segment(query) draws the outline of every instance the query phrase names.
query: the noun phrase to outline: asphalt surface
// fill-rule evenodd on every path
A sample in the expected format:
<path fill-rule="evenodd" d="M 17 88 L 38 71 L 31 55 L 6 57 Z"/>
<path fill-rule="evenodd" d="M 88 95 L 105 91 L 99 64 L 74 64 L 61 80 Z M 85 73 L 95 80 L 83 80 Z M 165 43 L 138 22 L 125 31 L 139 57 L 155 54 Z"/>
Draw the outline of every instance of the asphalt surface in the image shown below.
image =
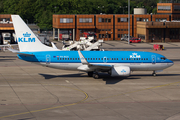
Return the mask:
<path fill-rule="evenodd" d="M 149 43 L 132 44 L 128 45 L 126 42 L 114 41 L 108 41 L 103 44 L 102 48 L 106 50 L 130 50 L 147 51 L 159 53 L 174 61 L 174 65 L 160 73 L 157 73 L 156 77 L 151 76 L 152 72 L 150 71 L 140 71 L 134 72 L 128 77 L 111 77 L 105 74 L 101 74 L 101 79 L 95 79 L 88 77 L 86 73 L 75 71 L 67 71 L 49 68 L 19 60 L 16 55 L 8 51 L 4 52 L 0 52 L 0 120 L 74 120 L 180 120 L 180 53 L 179 55 L 180 48 L 180 43 L 163 43 L 165 50 L 159 51 L 153 51 L 152 49 L 153 43 L 147 44 Z M 55 42 L 58 48 L 62 46 L 61 42 Z"/>

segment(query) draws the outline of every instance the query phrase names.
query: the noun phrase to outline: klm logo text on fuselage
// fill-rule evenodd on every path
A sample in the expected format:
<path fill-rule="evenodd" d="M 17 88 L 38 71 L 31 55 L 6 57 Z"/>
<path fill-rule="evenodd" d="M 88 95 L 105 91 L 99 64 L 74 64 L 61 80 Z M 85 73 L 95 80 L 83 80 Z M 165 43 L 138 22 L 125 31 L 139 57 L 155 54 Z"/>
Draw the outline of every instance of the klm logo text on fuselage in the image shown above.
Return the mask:
<path fill-rule="evenodd" d="M 31 34 L 27 32 L 22 35 L 25 37 L 19 38 L 18 37 L 18 42 L 35 42 L 35 38 L 31 38 L 31 36 L 30 38 Z"/>

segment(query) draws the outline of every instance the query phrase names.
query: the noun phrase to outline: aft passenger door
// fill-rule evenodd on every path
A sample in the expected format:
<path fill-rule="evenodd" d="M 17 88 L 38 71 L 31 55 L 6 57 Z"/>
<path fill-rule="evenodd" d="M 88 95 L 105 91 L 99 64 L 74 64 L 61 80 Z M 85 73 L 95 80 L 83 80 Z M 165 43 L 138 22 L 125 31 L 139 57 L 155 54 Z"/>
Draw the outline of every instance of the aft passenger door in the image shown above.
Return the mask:
<path fill-rule="evenodd" d="M 107 57 L 104 57 L 103 60 L 104 63 L 107 63 Z"/>
<path fill-rule="evenodd" d="M 51 56 L 50 55 L 46 55 L 46 64 L 50 64 L 51 60 Z"/>
<path fill-rule="evenodd" d="M 156 64 L 156 56 L 154 55 L 152 55 L 151 59 L 152 57 L 152 64 Z"/>

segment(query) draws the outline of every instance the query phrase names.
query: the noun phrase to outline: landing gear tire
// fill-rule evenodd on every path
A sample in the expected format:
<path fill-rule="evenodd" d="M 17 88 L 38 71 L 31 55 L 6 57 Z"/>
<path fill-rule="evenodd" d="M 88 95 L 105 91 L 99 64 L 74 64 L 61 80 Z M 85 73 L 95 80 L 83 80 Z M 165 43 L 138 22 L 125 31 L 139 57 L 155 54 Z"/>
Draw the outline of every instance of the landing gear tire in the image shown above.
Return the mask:
<path fill-rule="evenodd" d="M 99 74 L 98 73 L 94 73 L 93 76 L 94 79 L 99 79 Z"/>
<path fill-rule="evenodd" d="M 156 74 L 155 71 L 153 71 L 152 76 L 154 76 L 155 78 Z"/>
<path fill-rule="evenodd" d="M 88 76 L 91 77 L 93 77 L 93 72 L 88 72 Z"/>
<path fill-rule="evenodd" d="M 156 73 L 154 73 L 151 75 L 155 77 L 156 75 Z"/>

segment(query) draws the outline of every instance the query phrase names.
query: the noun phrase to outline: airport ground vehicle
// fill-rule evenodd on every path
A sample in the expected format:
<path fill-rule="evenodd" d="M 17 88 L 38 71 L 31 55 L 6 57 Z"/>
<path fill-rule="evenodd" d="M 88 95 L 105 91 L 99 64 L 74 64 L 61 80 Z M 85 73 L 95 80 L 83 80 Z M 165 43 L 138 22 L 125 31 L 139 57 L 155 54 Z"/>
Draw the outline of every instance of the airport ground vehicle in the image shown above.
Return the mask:
<path fill-rule="evenodd" d="M 89 37 L 94 37 L 95 40 L 96 38 L 96 33 L 94 32 L 83 32 L 83 36 L 87 38 L 86 39 Z"/>
<path fill-rule="evenodd" d="M 121 40 L 122 41 L 128 41 L 128 35 L 126 35 L 122 37 Z M 130 36 L 130 40 L 132 37 L 133 36 Z"/>
<path fill-rule="evenodd" d="M 160 71 L 173 65 L 174 63 L 170 60 L 159 54 L 151 52 L 135 51 L 63 51 L 56 48 L 50 47 L 45 45 L 41 43 L 31 30 L 28 27 L 20 17 L 19 15 L 11 15 L 13 22 L 14 27 L 17 35 L 19 48 L 20 51 L 9 49 L 18 55 L 19 59 L 43 65 L 43 66 L 67 70 L 75 70 L 87 72 L 90 77 L 94 77 L 95 79 L 99 78 L 99 72 L 105 72 L 109 73 L 112 77 L 117 76 L 129 76 L 132 70 L 133 71 L 153 71 L 152 75 L 156 77 L 156 72 Z M 25 28 L 22 31 L 21 28 Z"/>
<path fill-rule="evenodd" d="M 2 33 L 3 40 L 3 44 L 6 44 L 11 43 L 11 34 L 9 33 Z"/>
<path fill-rule="evenodd" d="M 130 41 L 130 43 L 140 43 L 141 42 L 141 38 L 131 38 Z"/>
<path fill-rule="evenodd" d="M 38 34 L 37 36 L 42 43 L 46 45 L 50 45 L 49 38 L 46 34 Z"/>
<path fill-rule="evenodd" d="M 72 36 L 71 32 L 67 31 L 61 31 L 61 33 L 59 35 L 60 40 L 64 40 L 69 41 L 67 40 L 72 40 Z"/>

